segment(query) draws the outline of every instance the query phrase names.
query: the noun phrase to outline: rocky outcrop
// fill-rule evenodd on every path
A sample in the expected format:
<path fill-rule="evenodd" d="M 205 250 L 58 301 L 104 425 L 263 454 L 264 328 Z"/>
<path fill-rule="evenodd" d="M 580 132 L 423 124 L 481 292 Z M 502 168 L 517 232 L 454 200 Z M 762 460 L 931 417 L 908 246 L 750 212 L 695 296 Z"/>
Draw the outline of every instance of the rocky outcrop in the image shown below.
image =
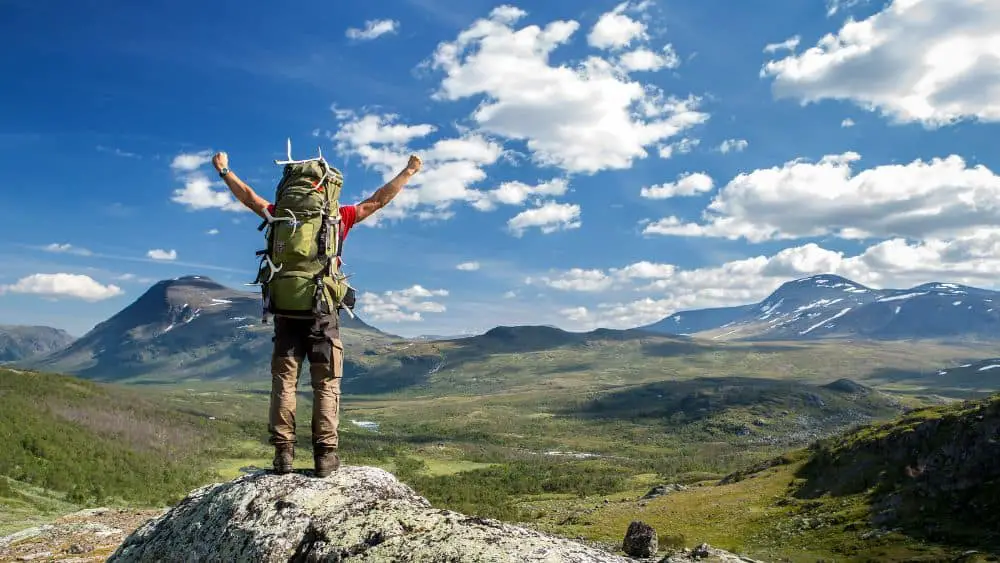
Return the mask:
<path fill-rule="evenodd" d="M 109 562 L 186 561 L 252 561 L 256 562 L 323 561 L 390 561 L 626 563 L 631 559 L 566 539 L 495 521 L 435 508 L 385 470 L 369 467 L 346 466 L 323 480 L 304 474 L 277 475 L 265 472 L 250 473 L 235 480 L 198 489 L 166 513 L 139 528 L 110 556 Z M 677 554 L 668 561 L 693 561 L 687 555 Z"/>

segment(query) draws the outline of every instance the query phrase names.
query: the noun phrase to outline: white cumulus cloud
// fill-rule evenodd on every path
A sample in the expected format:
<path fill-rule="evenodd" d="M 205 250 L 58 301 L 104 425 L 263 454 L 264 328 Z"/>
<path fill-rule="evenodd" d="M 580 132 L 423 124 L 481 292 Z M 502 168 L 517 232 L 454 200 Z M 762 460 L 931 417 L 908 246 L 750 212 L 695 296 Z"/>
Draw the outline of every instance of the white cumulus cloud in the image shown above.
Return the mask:
<path fill-rule="evenodd" d="M 664 199 L 681 196 L 692 196 L 711 191 L 714 187 L 714 183 L 711 177 L 705 173 L 701 172 L 681 174 L 676 181 L 642 188 L 639 194 L 643 197 L 653 199 Z"/>
<path fill-rule="evenodd" d="M 442 313 L 447 310 L 445 305 L 433 300 L 436 297 L 445 297 L 450 293 L 443 289 L 427 289 L 420 285 L 415 285 L 402 290 L 392 290 L 381 293 L 365 292 L 358 297 L 358 305 L 364 316 L 374 322 L 384 322 L 393 323 L 422 321 L 424 313 Z"/>
<path fill-rule="evenodd" d="M 168 251 L 161 249 L 152 249 L 147 252 L 147 256 L 153 260 L 168 261 L 172 261 L 176 260 L 177 256 L 177 251 L 172 249 Z"/>
<path fill-rule="evenodd" d="M 399 26 L 399 22 L 391 19 L 382 19 L 378 20 L 366 20 L 364 29 L 358 28 L 348 28 L 345 33 L 348 38 L 358 40 L 373 40 L 386 34 L 398 32 Z"/>
<path fill-rule="evenodd" d="M 637 281 L 645 281 L 669 278 L 675 275 L 678 269 L 675 265 L 645 261 L 641 261 L 619 268 L 612 268 L 606 271 L 601 269 L 588 269 L 574 268 L 549 275 L 525 279 L 526 284 L 542 285 L 552 288 L 566 291 L 595 292 L 633 287 Z"/>
<path fill-rule="evenodd" d="M 1000 177 L 983 165 L 970 166 L 958 155 L 899 164 L 883 164 L 856 172 L 852 167 L 862 158 L 855 152 L 825 156 L 814 163 L 800 158 L 781 165 L 740 174 L 719 190 L 704 212 L 704 221 L 699 223 L 685 222 L 674 216 L 646 224 L 644 234 L 721 237 L 731 239 L 744 238 L 752 242 L 833 235 L 847 239 L 857 239 L 953 237 L 975 233 L 978 229 L 994 227 L 1000 220 Z"/>
<path fill-rule="evenodd" d="M 721 153 L 726 154 L 730 152 L 743 152 L 748 146 L 748 142 L 744 139 L 725 139 L 720 145 L 718 149 Z"/>
<path fill-rule="evenodd" d="M 517 237 L 523 236 L 524 232 L 531 228 L 537 228 L 544 234 L 549 234 L 559 231 L 579 228 L 582 224 L 581 217 L 581 210 L 580 205 L 548 201 L 537 207 L 525 210 L 510 219 L 507 223 L 510 232 Z"/>
<path fill-rule="evenodd" d="M 592 28 L 587 37 L 588 44 L 599 49 L 610 49 L 628 47 L 634 40 L 647 39 L 646 24 L 633 18 L 625 13 L 631 8 L 634 12 L 636 7 L 627 2 L 622 2 L 614 7 L 611 11 L 602 14 Z"/>
<path fill-rule="evenodd" d="M 103 285 L 87 275 L 62 273 L 49 274 L 37 273 L 21 278 L 15 284 L 0 285 L 0 294 L 11 293 L 38 295 L 51 298 L 73 298 L 91 302 L 99 301 L 117 296 L 124 293 L 121 288 L 113 284 Z"/>
<path fill-rule="evenodd" d="M 895 123 L 920 123 L 927 127 L 938 127 L 967 119 L 995 122 L 1000 120 L 1000 10 L 994 0 L 892 0 L 880 11 L 863 20 L 848 19 L 837 32 L 825 35 L 813 46 L 800 53 L 767 62 L 761 70 L 761 77 L 773 77 L 773 92 L 778 98 L 794 98 L 806 103 L 827 100 L 848 100 L 865 109 L 875 108 Z M 844 2 L 831 2 L 831 14 L 843 7 Z"/>
<path fill-rule="evenodd" d="M 456 269 L 463 271 L 476 271 L 480 269 L 480 263 L 476 261 L 470 261 L 468 262 L 464 262 L 457 265 Z"/>
<path fill-rule="evenodd" d="M 568 180 L 558 178 L 532 185 L 517 181 L 504 182 L 498 187 L 492 190 L 481 192 L 474 197 L 471 205 L 482 211 L 488 211 L 496 208 L 496 204 L 513 205 L 523 205 L 531 199 L 538 200 L 545 197 L 563 196 L 568 190 Z"/>
<path fill-rule="evenodd" d="M 674 154 L 687 154 L 693 151 L 694 148 L 700 145 L 700 140 L 692 138 L 683 138 L 678 141 L 670 144 L 658 146 L 658 150 L 659 158 L 668 159 L 674 156 Z"/>
<path fill-rule="evenodd" d="M 581 25 L 574 20 L 557 20 L 544 25 L 513 26 L 527 12 L 507 6 L 494 9 L 487 18 L 477 20 L 454 41 L 439 44 L 428 66 L 445 74 L 434 99 L 454 101 L 470 99 L 479 101 L 471 117 L 479 130 L 525 143 L 536 164 L 558 167 L 568 172 L 593 173 L 603 170 L 629 168 L 634 160 L 648 157 L 647 147 L 660 144 L 706 121 L 709 115 L 699 110 L 700 99 L 692 94 L 684 97 L 669 96 L 655 86 L 632 80 L 618 63 L 593 55 L 578 63 L 553 65 L 549 59 L 557 49 L 569 43 Z M 634 32 L 618 35 L 602 31 L 590 39 L 601 45 L 619 45 Z M 612 14 L 620 22 L 629 17 L 620 11 Z"/>
<path fill-rule="evenodd" d="M 184 187 L 175 189 L 170 200 L 181 204 L 193 210 L 218 209 L 225 211 L 244 211 L 248 209 L 235 199 L 230 191 L 220 182 L 214 182 L 201 174 L 191 174 L 184 179 Z M 215 186 L 223 186 L 221 189 Z"/>
<path fill-rule="evenodd" d="M 599 269 L 590 269 L 572 268 L 553 277 L 543 276 L 537 279 L 529 278 L 526 283 L 539 283 L 552 288 L 571 291 L 592 292 L 604 291 L 611 288 L 614 284 L 614 279 L 603 271 Z"/>
<path fill-rule="evenodd" d="M 213 154 L 211 150 L 205 150 L 195 153 L 182 153 L 175 156 L 170 165 L 175 171 L 184 172 L 191 172 L 210 162 Z"/>
<path fill-rule="evenodd" d="M 645 47 L 641 47 L 623 54 L 619 59 L 619 63 L 626 71 L 657 71 L 666 68 L 672 69 L 677 68 L 680 64 L 680 59 L 672 45 L 668 45 L 663 48 L 662 52 L 658 53 Z"/>

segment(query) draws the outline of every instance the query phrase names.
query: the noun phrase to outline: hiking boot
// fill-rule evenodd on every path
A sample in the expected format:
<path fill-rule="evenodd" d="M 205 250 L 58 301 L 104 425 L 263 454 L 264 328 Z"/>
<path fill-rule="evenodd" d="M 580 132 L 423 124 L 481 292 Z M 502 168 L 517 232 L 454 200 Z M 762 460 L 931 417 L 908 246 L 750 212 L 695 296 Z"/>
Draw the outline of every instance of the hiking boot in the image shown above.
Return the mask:
<path fill-rule="evenodd" d="M 285 474 L 293 471 L 294 450 L 294 446 L 290 444 L 280 445 L 275 446 L 275 455 L 273 461 L 273 468 L 276 474 Z"/>
<path fill-rule="evenodd" d="M 338 469 L 340 464 L 339 457 L 334 449 L 322 448 L 317 448 L 314 453 L 315 471 L 315 475 L 320 478 L 325 477 Z"/>

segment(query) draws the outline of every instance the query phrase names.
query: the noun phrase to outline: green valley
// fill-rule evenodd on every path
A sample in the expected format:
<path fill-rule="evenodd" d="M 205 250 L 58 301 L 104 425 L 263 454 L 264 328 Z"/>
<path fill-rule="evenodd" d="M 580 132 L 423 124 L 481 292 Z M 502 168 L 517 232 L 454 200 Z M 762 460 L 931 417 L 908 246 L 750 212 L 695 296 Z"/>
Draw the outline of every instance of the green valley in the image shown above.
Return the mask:
<path fill-rule="evenodd" d="M 384 467 L 440 507 L 518 522 L 571 537 L 580 536 L 614 546 L 632 518 L 648 521 L 660 530 L 662 545 L 692 546 L 703 541 L 768 560 L 810 561 L 878 550 L 891 559 L 954 552 L 951 539 L 883 531 L 868 522 L 869 505 L 861 490 L 835 497 L 799 498 L 791 484 L 804 488 L 821 455 L 855 428 L 913 416 L 923 407 L 950 409 L 955 397 L 982 396 L 991 386 L 988 373 L 975 380 L 964 372 L 940 376 L 940 368 L 987 356 L 987 344 L 931 342 L 718 342 L 633 331 L 566 332 L 544 327 L 501 327 L 478 337 L 428 342 L 391 339 L 349 350 L 355 367 L 346 375 L 341 427 L 343 462 Z M 168 505 L 201 483 L 230 479 L 251 468 L 269 468 L 271 451 L 266 442 L 267 378 L 212 379 L 146 375 L 127 384 L 98 383 L 55 374 L 5 370 L 0 373 L 2 437 L 16 448 L 0 470 L 5 477 L 0 500 L 10 517 L 0 524 L 7 531 L 81 507 L 103 505 L 142 507 Z M 311 468 L 308 423 L 301 424 L 297 468 Z M 310 391 L 306 379 L 299 387 L 299 421 L 309 421 Z M 642 498 L 652 487 L 666 483 L 683 486 L 664 497 Z"/>

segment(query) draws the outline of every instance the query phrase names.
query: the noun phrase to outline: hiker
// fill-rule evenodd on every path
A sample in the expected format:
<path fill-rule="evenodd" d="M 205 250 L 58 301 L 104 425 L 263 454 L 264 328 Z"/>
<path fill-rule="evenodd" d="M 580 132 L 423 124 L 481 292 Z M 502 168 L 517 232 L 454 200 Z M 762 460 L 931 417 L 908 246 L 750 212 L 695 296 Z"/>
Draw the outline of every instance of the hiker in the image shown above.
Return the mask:
<path fill-rule="evenodd" d="M 257 281 L 261 284 L 265 323 L 269 313 L 275 317 L 271 369 L 272 378 L 268 425 L 269 441 L 275 448 L 273 467 L 278 474 L 292 472 L 294 459 L 296 391 L 300 368 L 304 358 L 308 358 L 313 392 L 312 435 L 315 476 L 325 477 L 338 469 L 340 462 L 337 453 L 341 383 L 343 372 L 343 346 L 340 336 L 339 314 L 343 307 L 352 315 L 354 292 L 340 271 L 343 240 L 352 227 L 387 205 L 423 165 L 419 157 L 411 154 L 406 168 L 359 204 L 340 206 L 339 199 L 343 178 L 339 170 L 329 166 L 322 157 L 301 161 L 292 160 L 290 141 L 287 161 L 274 161 L 284 165 L 284 172 L 276 190 L 276 203 L 271 203 L 261 197 L 231 170 L 227 153 L 219 152 L 213 156 L 212 163 L 235 197 L 264 220 L 260 228 L 268 227 L 268 248 L 257 255 L 263 255 Z"/>

